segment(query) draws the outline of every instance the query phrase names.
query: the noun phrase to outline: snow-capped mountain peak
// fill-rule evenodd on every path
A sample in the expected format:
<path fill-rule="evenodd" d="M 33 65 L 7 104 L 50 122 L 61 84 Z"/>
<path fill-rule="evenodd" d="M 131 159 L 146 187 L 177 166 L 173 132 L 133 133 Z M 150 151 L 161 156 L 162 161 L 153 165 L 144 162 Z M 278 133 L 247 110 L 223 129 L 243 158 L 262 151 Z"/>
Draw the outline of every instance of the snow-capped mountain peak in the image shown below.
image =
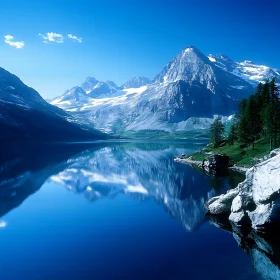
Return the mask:
<path fill-rule="evenodd" d="M 153 81 L 143 77 L 136 77 L 126 83 L 118 90 L 113 82 L 99 82 L 89 77 L 85 83 L 91 84 L 90 91 L 86 91 L 88 99 L 83 102 L 74 102 L 69 104 L 53 101 L 52 103 L 71 112 L 75 112 L 75 116 L 81 119 L 84 118 L 93 124 L 95 128 L 116 133 L 131 130 L 141 130 L 145 129 L 173 131 L 180 130 L 189 130 L 197 128 L 197 121 L 202 128 L 210 125 L 204 125 L 206 118 L 208 124 L 214 115 L 232 115 L 235 111 L 239 100 L 254 92 L 257 83 L 275 75 L 280 73 L 266 66 L 257 65 L 248 60 L 240 63 L 234 61 L 224 54 L 206 56 L 193 45 L 184 49 L 157 75 Z"/>
<path fill-rule="evenodd" d="M 106 84 L 112 88 L 117 90 L 118 89 L 120 88 L 112 81 L 108 80 L 104 82 L 106 83 Z"/>
<path fill-rule="evenodd" d="M 151 80 L 145 77 L 141 76 L 137 76 L 133 78 L 128 81 L 124 84 L 122 86 L 123 89 L 135 88 L 139 88 L 143 86 L 145 86 L 150 83 L 151 83 Z"/>
<path fill-rule="evenodd" d="M 81 85 L 81 88 L 86 92 L 88 93 L 89 92 L 100 82 L 93 77 L 87 77 L 85 81 L 85 83 L 84 81 Z"/>
<path fill-rule="evenodd" d="M 276 78 L 276 82 L 280 83 L 280 74 L 277 69 L 273 69 L 267 66 L 257 64 L 250 60 L 246 60 L 243 62 L 236 62 L 224 55 L 211 55 L 211 53 L 208 57 L 211 62 L 223 70 L 243 79 L 251 84 L 255 86 L 259 83 L 264 83 L 268 80 L 274 77 Z"/>
<path fill-rule="evenodd" d="M 81 84 L 81 88 L 85 91 L 86 95 L 87 93 L 90 97 L 95 98 L 100 98 L 102 95 L 103 97 L 107 96 L 107 97 L 114 93 L 118 90 L 121 89 L 112 81 L 107 81 L 105 82 L 96 80 L 94 77 L 89 77 Z"/>
<path fill-rule="evenodd" d="M 89 97 L 96 98 L 109 97 L 113 94 L 118 90 L 118 87 L 112 87 L 110 84 L 114 83 L 113 82 L 109 84 L 107 82 L 98 82 L 90 92 L 87 92 Z"/>
<path fill-rule="evenodd" d="M 60 100 L 60 102 L 69 101 L 78 101 L 83 100 L 85 99 L 87 95 L 85 91 L 80 87 L 78 86 L 76 86 L 71 89 L 66 91 Z"/>
<path fill-rule="evenodd" d="M 236 62 L 235 62 L 230 58 L 227 56 L 223 54 L 215 55 L 210 54 L 208 57 L 209 60 L 215 64 L 215 66 L 216 66 L 226 71 L 230 72 L 234 70 L 236 66 Z"/>
<path fill-rule="evenodd" d="M 250 80 L 253 81 L 264 83 L 269 79 L 273 78 L 274 77 L 276 78 L 277 82 L 280 82 L 280 77 L 279 73 L 276 73 L 276 71 L 269 67 L 262 65 L 258 65 L 249 60 L 245 60 L 244 62 L 239 63 L 237 69 Z"/>
<path fill-rule="evenodd" d="M 84 104 L 88 102 L 89 100 L 89 98 L 85 91 L 80 87 L 78 86 L 76 86 L 71 89 L 66 91 L 62 96 L 52 101 L 51 104 L 54 105 L 58 106 L 63 109 L 67 109 L 70 112 L 76 111 L 77 106 L 81 105 L 79 104 Z"/>
<path fill-rule="evenodd" d="M 0 109 L 1 115 L 0 120 L 1 132 L 0 139 L 1 143 L 23 142 L 28 141 L 36 142 L 63 141 L 78 139 L 96 139 L 102 137 L 100 133 L 92 130 L 90 126 L 85 125 L 77 120 L 70 114 L 56 107 L 51 105 L 44 100 L 37 91 L 23 83 L 19 78 L 0 67 Z M 63 95 L 64 99 L 60 98 L 57 102 L 60 107 L 64 103 L 66 103 L 67 110 L 70 111 L 69 105 L 73 104 L 77 104 L 77 100 L 80 100 L 80 96 L 86 95 L 84 91 L 79 87 L 75 87 L 72 91 L 69 91 Z"/>
<path fill-rule="evenodd" d="M 225 92 L 223 93 L 231 99 L 233 91 L 235 91 L 234 98 L 240 98 L 244 93 L 236 91 L 236 89 L 248 91 L 251 86 L 249 83 L 240 78 L 228 73 L 220 66 L 215 63 L 211 62 L 211 60 L 195 47 L 191 46 L 186 48 L 166 66 L 160 74 L 156 76 L 155 81 L 158 83 L 168 84 L 183 81 L 189 86 L 201 88 L 200 92 L 202 92 L 202 88 L 209 90 L 214 94 L 221 92 Z M 213 61 L 214 58 L 210 57 Z"/>
<path fill-rule="evenodd" d="M 200 76 L 205 74 L 207 75 L 211 75 L 211 70 L 209 66 L 209 59 L 200 51 L 195 47 L 191 46 L 186 48 L 165 67 L 162 72 L 155 77 L 155 81 L 158 82 L 168 83 L 183 80 L 190 82 L 196 80 Z"/>

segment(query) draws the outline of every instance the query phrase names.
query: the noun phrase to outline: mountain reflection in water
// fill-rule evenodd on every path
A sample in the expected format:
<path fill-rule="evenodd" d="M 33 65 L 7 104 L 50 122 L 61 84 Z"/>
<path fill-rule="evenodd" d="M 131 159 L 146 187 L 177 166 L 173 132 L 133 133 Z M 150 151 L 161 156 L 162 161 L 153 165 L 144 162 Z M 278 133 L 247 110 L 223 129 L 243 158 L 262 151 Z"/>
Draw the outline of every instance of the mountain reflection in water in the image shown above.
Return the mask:
<path fill-rule="evenodd" d="M 232 176 L 224 178 L 212 178 L 209 185 L 209 178 L 192 168 L 173 161 L 173 156 L 185 152 L 184 144 L 178 145 L 174 148 L 167 143 L 140 143 L 136 144 L 126 143 L 108 145 L 100 144 L 92 146 L 84 144 L 68 145 L 49 145 L 45 147 L 39 146 L 22 148 L 6 154 L 2 154 L 2 162 L 0 176 L 0 217 L 22 203 L 28 196 L 38 191 L 45 182 L 50 180 L 75 193 L 82 194 L 91 202 L 104 198 L 113 198 L 120 194 L 124 194 L 137 200 L 155 199 L 172 216 L 182 223 L 183 227 L 188 231 L 192 231 L 204 221 L 205 212 L 204 204 L 208 199 L 225 191 Z"/>
<path fill-rule="evenodd" d="M 173 155 L 180 153 L 180 149 L 176 149 L 163 144 L 141 144 L 135 145 L 123 144 L 90 148 L 80 151 L 83 147 L 78 145 L 53 147 L 43 150 L 36 149 L 24 154 L 25 158 L 16 157 L 2 165 L 1 180 L 1 199 L 5 202 L 1 204 L 1 211 L 2 215 L 18 205 L 27 197 L 38 190 L 47 179 L 49 179 L 74 192 L 82 194 L 89 200 L 93 202 L 106 197 L 113 198 L 119 194 L 125 194 L 133 199 L 142 200 L 152 198 L 165 208 L 171 215 L 181 222 L 186 230 L 193 231 L 204 219 L 205 212 L 204 204 L 209 198 L 225 190 L 225 185 L 223 180 L 211 188 L 208 183 L 209 179 L 199 172 L 191 168 L 173 162 Z"/>
<path fill-rule="evenodd" d="M 182 225 L 185 231 L 192 232 L 206 224 L 204 204 L 211 197 L 223 193 L 228 189 L 237 185 L 245 177 L 237 173 L 231 173 L 226 177 L 216 178 L 208 177 L 200 171 L 183 164 L 174 162 L 174 156 L 190 153 L 196 149 L 201 148 L 196 144 L 179 142 L 174 145 L 169 143 L 139 143 L 110 143 L 65 145 L 61 144 L 53 145 L 11 148 L 3 149 L 0 158 L 0 218 L 21 205 L 31 195 L 35 193 L 44 185 L 45 190 L 50 184 L 61 190 L 66 189 L 68 194 L 74 199 L 88 201 L 93 205 L 106 200 L 117 200 L 121 197 L 125 197 L 130 201 L 135 201 L 145 208 L 146 202 L 152 201 Z M 0 227 L 6 227 L 6 220 L 0 220 Z M 213 272 L 212 279 L 224 279 Z M 259 266 L 255 265 L 257 258 L 254 258 L 254 268 L 259 273 Z M 276 264 L 272 263 L 274 271 L 279 271 Z M 263 279 L 274 279 L 262 274 Z M 170 231 L 166 226 L 165 231 L 164 236 Z M 147 275 L 138 274 L 139 279 Z M 74 208 L 81 213 L 85 210 Z M 253 255 L 254 250 L 250 250 L 249 255 Z M 120 268 L 116 273 L 124 273 Z M 175 234 L 172 228 L 169 235 Z M 202 271 L 197 274 L 205 276 Z M 260 261 L 269 260 L 263 257 Z M 161 279 L 166 272 L 162 271 Z M 85 219 L 80 223 L 88 223 Z M 269 262 L 265 262 L 265 266 L 269 266 Z M 142 229 L 144 235 L 147 229 Z M 33 196 L 35 202 L 37 196 Z M 71 210 L 72 216 L 75 211 Z M 175 265 L 173 264 L 170 259 L 170 265 Z M 187 273 L 182 271 L 183 276 Z M 20 206 L 18 213 L 22 210 Z M 46 198 L 47 203 L 51 202 Z M 42 215 L 47 215 L 45 211 Z M 249 279 L 259 279 L 254 277 Z M 41 196 L 41 200 L 45 198 Z"/>

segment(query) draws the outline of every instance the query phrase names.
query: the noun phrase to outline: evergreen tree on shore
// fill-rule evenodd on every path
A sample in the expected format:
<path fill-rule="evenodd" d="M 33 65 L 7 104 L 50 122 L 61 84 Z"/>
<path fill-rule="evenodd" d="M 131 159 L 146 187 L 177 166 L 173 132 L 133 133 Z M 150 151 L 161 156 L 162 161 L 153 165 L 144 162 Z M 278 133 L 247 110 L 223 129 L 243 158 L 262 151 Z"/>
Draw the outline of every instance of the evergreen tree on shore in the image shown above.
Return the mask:
<path fill-rule="evenodd" d="M 228 136 L 228 141 L 231 146 L 235 145 L 234 144 L 234 141 L 235 143 L 238 139 L 238 127 L 236 123 L 235 123 L 231 126 Z"/>
<path fill-rule="evenodd" d="M 279 143 L 280 125 L 280 109 L 279 92 L 278 88 L 275 82 L 275 78 L 269 83 L 270 89 L 270 101 L 264 109 L 264 115 L 263 113 L 264 122 L 264 126 L 266 134 L 266 135 L 270 141 L 270 148 L 276 147 Z"/>
<path fill-rule="evenodd" d="M 223 134 L 225 130 L 224 124 L 222 123 L 221 118 L 217 118 L 214 122 L 210 127 L 211 144 L 212 144 L 214 148 L 218 147 L 220 143 L 223 139 Z"/>
<path fill-rule="evenodd" d="M 256 93 L 252 95 L 247 99 L 242 99 L 239 105 L 239 109 L 236 115 L 237 120 L 231 128 L 227 139 L 230 145 L 237 141 L 248 146 L 251 144 L 254 150 L 255 140 L 265 137 L 270 140 L 270 148 L 277 147 L 280 142 L 280 110 L 279 89 L 274 78 L 270 81 L 268 81 L 264 84 L 259 84 Z"/>

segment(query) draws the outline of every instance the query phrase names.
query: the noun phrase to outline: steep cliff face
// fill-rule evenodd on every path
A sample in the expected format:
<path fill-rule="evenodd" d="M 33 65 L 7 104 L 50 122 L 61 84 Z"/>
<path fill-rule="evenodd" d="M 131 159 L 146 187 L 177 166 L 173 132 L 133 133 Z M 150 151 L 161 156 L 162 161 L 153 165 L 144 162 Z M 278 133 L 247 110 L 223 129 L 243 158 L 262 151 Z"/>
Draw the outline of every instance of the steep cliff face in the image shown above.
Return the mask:
<path fill-rule="evenodd" d="M 268 230 L 276 228 L 278 223 L 280 220 L 280 148 L 270 153 L 271 158 L 255 166 L 247 171 L 246 180 L 238 185 L 236 188 L 221 196 L 212 198 L 206 203 L 206 207 L 209 212 L 214 215 L 221 214 L 229 214 L 229 221 L 238 226 L 249 225 L 256 230 Z"/>

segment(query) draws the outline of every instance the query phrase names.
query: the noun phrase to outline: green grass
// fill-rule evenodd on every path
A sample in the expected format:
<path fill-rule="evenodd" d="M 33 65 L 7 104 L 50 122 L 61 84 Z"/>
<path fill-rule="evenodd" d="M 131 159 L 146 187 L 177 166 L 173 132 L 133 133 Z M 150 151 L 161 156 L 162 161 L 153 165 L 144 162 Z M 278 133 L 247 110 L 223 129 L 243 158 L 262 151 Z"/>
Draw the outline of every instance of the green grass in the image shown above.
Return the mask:
<path fill-rule="evenodd" d="M 209 152 L 223 154 L 229 156 L 231 161 L 238 166 L 249 167 L 253 166 L 258 158 L 262 158 L 270 152 L 270 146 L 269 142 L 265 139 L 261 139 L 255 142 L 255 149 L 253 150 L 251 145 L 245 148 L 241 148 L 239 143 L 235 143 L 232 147 L 225 141 L 221 144 L 221 146 L 216 148 L 212 148 L 208 146 L 200 151 L 191 155 L 192 159 L 197 161 L 201 161 L 208 157 L 209 157 Z"/>

